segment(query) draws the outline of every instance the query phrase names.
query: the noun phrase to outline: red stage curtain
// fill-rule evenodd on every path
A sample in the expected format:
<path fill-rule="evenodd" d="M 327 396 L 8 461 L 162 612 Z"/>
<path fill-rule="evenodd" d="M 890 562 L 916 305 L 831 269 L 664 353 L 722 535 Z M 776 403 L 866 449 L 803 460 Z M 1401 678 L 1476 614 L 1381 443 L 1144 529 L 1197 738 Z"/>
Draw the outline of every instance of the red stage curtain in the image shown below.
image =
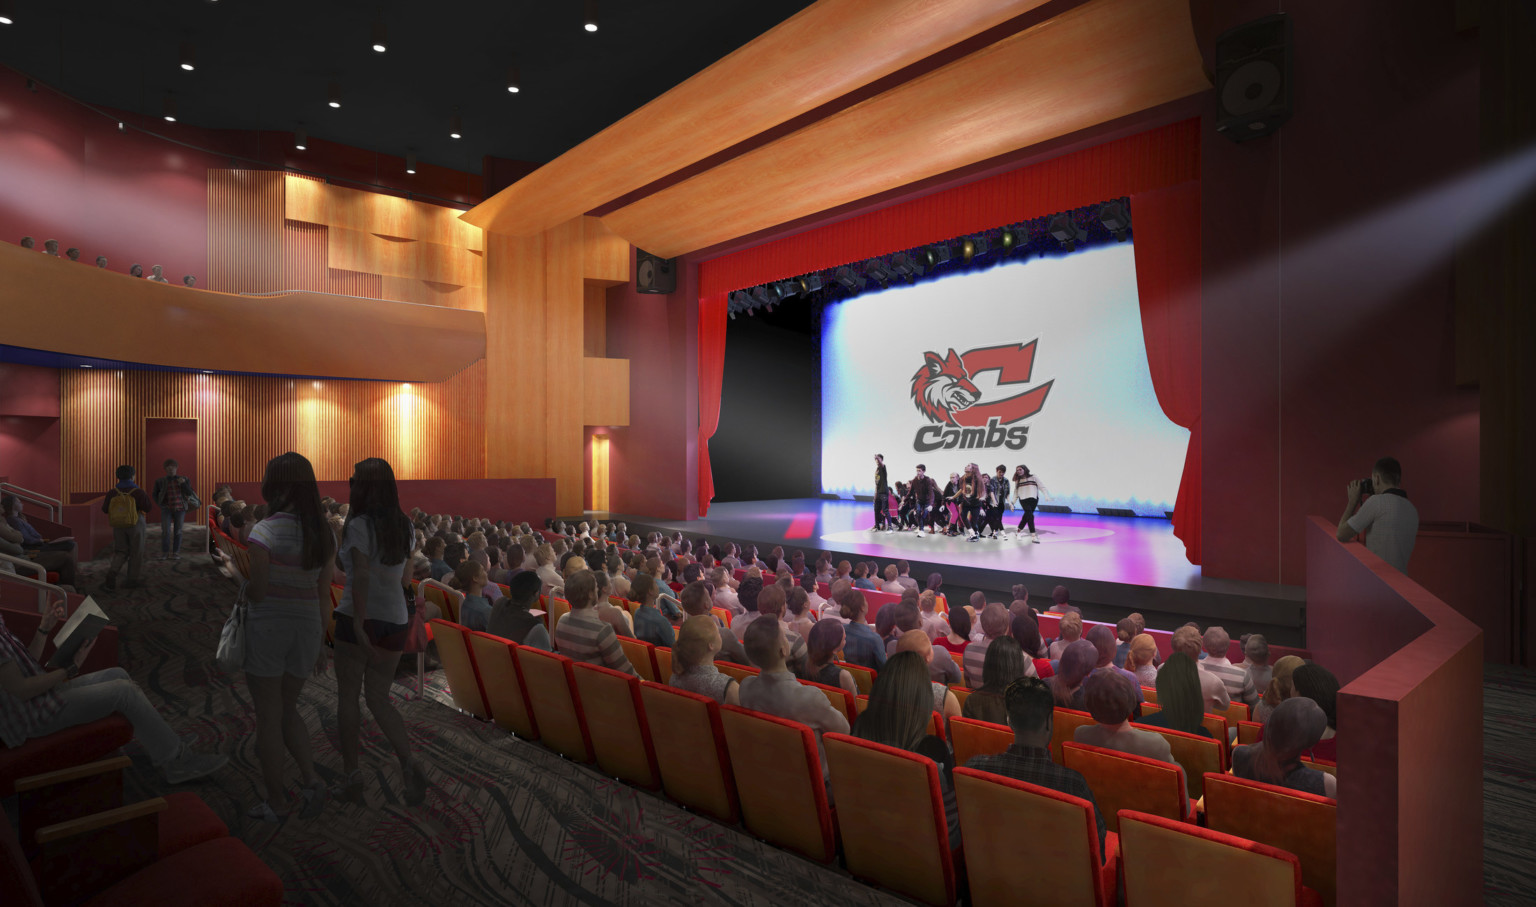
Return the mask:
<path fill-rule="evenodd" d="M 1201 322 L 1200 183 L 1188 182 L 1131 195 L 1131 215 L 1135 233 L 1135 264 L 1143 332 L 1151 378 L 1157 398 L 1167 418 L 1192 432 L 1173 516 L 1174 534 L 1185 543 L 1189 562 L 1201 564 Z"/>
<path fill-rule="evenodd" d="M 698 326 L 698 373 L 699 407 L 698 468 L 698 516 L 705 517 L 715 492 L 709 456 L 709 441 L 718 429 L 721 404 L 727 318 L 727 296 L 724 292 L 701 296 Z"/>

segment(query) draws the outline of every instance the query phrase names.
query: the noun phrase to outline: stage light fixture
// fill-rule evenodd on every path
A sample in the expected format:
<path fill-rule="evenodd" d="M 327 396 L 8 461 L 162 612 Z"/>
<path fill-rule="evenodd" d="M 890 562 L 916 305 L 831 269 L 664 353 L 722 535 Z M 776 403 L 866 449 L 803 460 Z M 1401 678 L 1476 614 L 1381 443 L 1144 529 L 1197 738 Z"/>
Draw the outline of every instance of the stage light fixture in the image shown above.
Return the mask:
<path fill-rule="evenodd" d="M 754 304 L 751 295 L 744 290 L 737 290 L 729 294 L 728 299 L 728 308 L 733 315 L 737 312 L 749 312 Z"/>
<path fill-rule="evenodd" d="M 595 33 L 598 29 L 596 0 L 585 0 L 584 5 L 584 15 L 583 24 L 584 30 L 590 33 Z"/>
<path fill-rule="evenodd" d="M 849 266 L 841 266 L 834 271 L 833 279 L 848 290 L 860 290 L 867 284 L 865 278 Z"/>
<path fill-rule="evenodd" d="M 171 93 L 167 92 L 164 97 L 163 102 L 163 110 L 162 115 L 164 120 L 173 123 L 177 121 L 177 112 L 175 98 Z"/>
<path fill-rule="evenodd" d="M 990 243 L 987 237 L 982 234 L 965 238 L 961 243 L 961 258 L 966 263 L 970 263 L 975 259 L 985 255 L 990 249 Z"/>
<path fill-rule="evenodd" d="M 181 42 L 179 56 L 180 68 L 185 71 L 191 71 L 195 70 L 195 50 L 194 45 L 190 42 Z"/>
<path fill-rule="evenodd" d="M 14 16 L 12 0 L 0 0 L 0 25 L 10 25 L 14 24 Z"/>
<path fill-rule="evenodd" d="M 771 312 L 771 307 L 777 299 L 777 291 L 767 286 L 758 286 L 753 288 L 750 292 L 751 297 L 757 305 L 768 307 Z"/>
<path fill-rule="evenodd" d="M 372 49 L 378 53 L 386 53 L 388 41 L 387 36 L 387 28 L 382 19 L 376 19 L 373 24 L 372 29 Z"/>
<path fill-rule="evenodd" d="M 328 85 L 328 105 L 335 110 L 341 108 L 341 90 L 338 83 L 333 82 Z"/>
<path fill-rule="evenodd" d="M 521 85 L 519 66 L 513 65 L 508 67 L 506 87 L 509 93 L 520 93 L 520 83 Z"/>
<path fill-rule="evenodd" d="M 307 142 L 307 132 L 302 128 L 295 130 L 294 146 L 296 150 L 306 150 Z"/>
<path fill-rule="evenodd" d="M 460 139 L 462 136 L 462 121 L 460 115 L 454 114 L 451 119 L 449 136 L 454 139 Z"/>
<path fill-rule="evenodd" d="M 117 127 L 119 132 L 126 132 L 126 124 L 122 121 L 118 121 Z"/>
<path fill-rule="evenodd" d="M 799 279 L 802 295 L 808 295 L 813 292 L 821 290 L 823 286 L 823 277 L 818 273 L 813 273 L 804 276 Z"/>
<path fill-rule="evenodd" d="M 953 253 L 950 246 L 946 243 L 928 246 L 923 250 L 922 255 L 928 268 L 931 269 L 940 264 L 950 262 Z"/>
<path fill-rule="evenodd" d="M 866 276 L 877 281 L 883 285 L 887 284 L 897 275 L 884 260 L 876 258 L 865 262 L 864 268 Z"/>
<path fill-rule="evenodd" d="M 1053 216 L 1049 223 L 1048 232 L 1059 243 L 1064 251 L 1071 252 L 1075 250 L 1077 244 L 1086 240 L 1087 234 L 1083 228 L 1076 224 L 1070 215 L 1064 213 Z"/>
<path fill-rule="evenodd" d="M 1016 251 L 1029 245 L 1030 241 L 1028 228 L 1027 224 L 1014 224 L 1003 229 L 1000 239 L 1001 250 L 1006 254 Z"/>
<path fill-rule="evenodd" d="M 788 280 L 780 282 L 776 285 L 775 289 L 780 300 L 786 299 L 793 296 L 801 295 L 804 291 L 801 282 L 797 280 Z"/>
<path fill-rule="evenodd" d="M 1127 239 L 1130 222 L 1129 212 L 1119 200 L 1113 200 L 1101 206 L 1098 213 L 1100 221 L 1115 237 L 1118 242 L 1123 242 Z"/>
<path fill-rule="evenodd" d="M 412 151 L 408 151 L 406 155 L 405 172 L 408 174 L 416 174 L 416 154 Z"/>
<path fill-rule="evenodd" d="M 910 254 L 903 252 L 892 256 L 890 267 L 897 274 L 904 277 L 921 276 L 924 272 L 923 266 Z"/>

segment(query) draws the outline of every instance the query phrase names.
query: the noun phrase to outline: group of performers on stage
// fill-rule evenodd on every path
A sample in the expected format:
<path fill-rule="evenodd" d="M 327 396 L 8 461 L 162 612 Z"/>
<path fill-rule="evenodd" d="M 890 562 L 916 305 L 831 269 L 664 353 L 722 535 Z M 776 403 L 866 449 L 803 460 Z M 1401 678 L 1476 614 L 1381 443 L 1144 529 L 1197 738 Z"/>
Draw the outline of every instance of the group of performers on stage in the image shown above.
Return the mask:
<path fill-rule="evenodd" d="M 893 488 L 889 485 L 883 455 L 876 454 L 874 510 L 875 524 L 872 531 L 914 530 L 919 538 L 926 532 L 941 532 L 952 537 L 966 533 L 968 542 L 984 538 L 1007 539 L 1002 515 L 1015 500 L 1022 510 L 1016 538 L 1025 538 L 1026 526 L 1030 542 L 1039 543 L 1035 522 L 1035 510 L 1045 490 L 1038 479 L 1025 465 L 1018 465 L 1010 479 L 1005 465 L 997 466 L 994 476 L 982 472 L 976 463 L 967 464 L 961 473 L 951 473 L 949 482 L 942 490 L 921 463 L 916 468 L 916 474 L 910 482 L 896 482 Z"/>

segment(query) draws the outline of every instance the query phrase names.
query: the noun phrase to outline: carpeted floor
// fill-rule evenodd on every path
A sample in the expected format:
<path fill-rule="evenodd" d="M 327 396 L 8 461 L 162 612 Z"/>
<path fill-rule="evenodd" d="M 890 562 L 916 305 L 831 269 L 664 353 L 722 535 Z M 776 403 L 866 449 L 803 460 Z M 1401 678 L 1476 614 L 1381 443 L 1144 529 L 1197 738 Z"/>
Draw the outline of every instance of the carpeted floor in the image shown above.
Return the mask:
<path fill-rule="evenodd" d="M 215 571 L 206 555 L 184 556 L 179 562 L 148 563 L 145 589 L 100 593 L 105 561 L 82 565 L 83 590 L 93 592 L 120 628 L 120 659 L 179 733 L 197 735 L 199 748 L 231 754 L 231 765 L 209 779 L 190 785 L 284 881 L 290 904 L 349 905 L 689 905 L 885 904 L 902 901 L 858 882 L 842 871 L 817 865 L 570 762 L 444 705 L 442 672 L 428 673 L 427 699 L 407 701 L 415 676 L 403 670 L 393 692 L 431 779 L 428 802 L 417 809 L 403 805 L 399 768 L 365 711 L 363 768 L 370 774 L 366 808 L 332 801 L 321 818 L 307 823 L 293 814 L 277 826 L 243 818 L 261 774 L 255 753 L 254 716 L 244 679 L 224 676 L 212 665 L 212 652 L 236 586 Z M 333 672 L 309 682 L 300 702 L 322 776 L 329 781 L 339 775 Z M 166 789 L 144 754 L 129 746 L 136 765 L 128 780 L 130 801 L 155 796 Z M 201 532 L 188 534 L 187 549 L 197 550 Z"/>
<path fill-rule="evenodd" d="M 1485 902 L 1492 907 L 1536 904 L 1536 831 L 1531 818 L 1536 815 L 1536 672 L 1518 667 L 1491 665 L 1485 667 L 1484 706 L 1484 825 Z"/>

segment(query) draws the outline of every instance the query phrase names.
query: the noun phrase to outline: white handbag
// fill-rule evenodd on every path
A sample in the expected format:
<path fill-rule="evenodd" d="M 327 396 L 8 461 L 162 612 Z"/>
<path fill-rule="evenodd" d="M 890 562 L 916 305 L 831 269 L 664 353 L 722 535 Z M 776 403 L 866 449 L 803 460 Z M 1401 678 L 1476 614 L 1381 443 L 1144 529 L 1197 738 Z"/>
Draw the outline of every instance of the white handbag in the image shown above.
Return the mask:
<path fill-rule="evenodd" d="M 240 671 L 243 667 L 246 651 L 246 621 L 248 609 L 247 592 L 247 584 L 242 582 L 233 609 L 223 626 L 216 652 L 216 662 L 221 671 L 230 674 Z"/>

